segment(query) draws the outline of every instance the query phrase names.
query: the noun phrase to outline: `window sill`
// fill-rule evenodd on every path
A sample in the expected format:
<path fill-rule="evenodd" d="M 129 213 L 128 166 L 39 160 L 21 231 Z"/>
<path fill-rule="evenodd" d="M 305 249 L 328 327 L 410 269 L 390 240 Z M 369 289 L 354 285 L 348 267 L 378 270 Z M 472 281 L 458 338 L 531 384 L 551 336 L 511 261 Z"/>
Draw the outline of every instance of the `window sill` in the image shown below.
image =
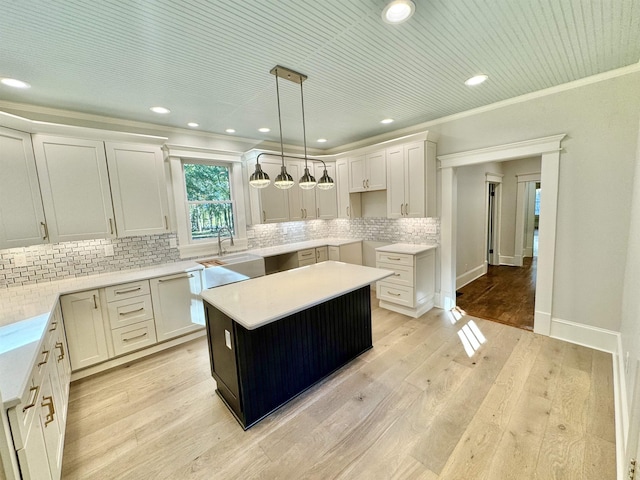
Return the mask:
<path fill-rule="evenodd" d="M 201 242 L 186 245 L 182 245 L 178 247 L 181 259 L 186 258 L 190 258 L 204 256 L 218 256 L 218 245 L 217 240 L 213 241 Z M 248 243 L 246 238 L 234 238 L 234 246 L 229 245 L 228 239 L 223 245 L 223 247 L 227 253 L 244 250 L 248 249 Z"/>

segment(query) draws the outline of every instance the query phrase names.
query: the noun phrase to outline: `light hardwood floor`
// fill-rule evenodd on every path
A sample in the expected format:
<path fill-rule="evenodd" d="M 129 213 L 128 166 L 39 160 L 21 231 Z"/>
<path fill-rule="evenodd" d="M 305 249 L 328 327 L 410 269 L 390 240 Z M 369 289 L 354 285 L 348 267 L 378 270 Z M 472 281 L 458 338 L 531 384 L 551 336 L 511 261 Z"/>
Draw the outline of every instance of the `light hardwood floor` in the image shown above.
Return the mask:
<path fill-rule="evenodd" d="M 478 479 L 560 479 L 615 479 L 615 449 L 612 362 L 610 355 L 492 322 L 464 316 L 456 321 L 453 314 L 435 309 L 416 320 L 379 308 L 373 298 L 374 348 L 246 432 L 240 427 L 215 393 L 210 373 L 206 340 L 200 339 L 119 368 L 72 383 L 63 466 L 63 479 L 427 479 L 465 480 Z M 457 332 L 472 319 L 487 341 L 469 358 Z"/>

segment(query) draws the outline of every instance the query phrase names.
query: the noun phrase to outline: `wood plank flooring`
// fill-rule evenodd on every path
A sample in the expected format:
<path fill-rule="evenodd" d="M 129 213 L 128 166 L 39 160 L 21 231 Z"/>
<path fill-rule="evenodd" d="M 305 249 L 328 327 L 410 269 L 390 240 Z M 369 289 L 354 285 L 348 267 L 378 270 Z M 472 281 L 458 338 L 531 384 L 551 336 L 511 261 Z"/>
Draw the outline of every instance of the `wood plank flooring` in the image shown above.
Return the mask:
<path fill-rule="evenodd" d="M 523 267 L 488 265 L 488 273 L 459 289 L 456 301 L 459 308 L 470 315 L 502 323 L 531 331 L 533 330 L 535 305 L 535 288 L 537 257 L 524 259 Z"/>
<path fill-rule="evenodd" d="M 434 309 L 417 320 L 379 308 L 372 297 L 374 348 L 246 432 L 242 430 L 214 391 L 215 384 L 210 375 L 206 338 L 196 340 L 122 367 L 72 383 L 63 466 L 63 479 L 420 479 L 430 480 L 517 479 L 557 479 L 606 480 L 615 478 L 615 448 L 612 359 L 610 355 L 500 324 Z M 479 335 L 487 338 L 471 357 L 464 350 L 460 330 L 472 349 Z M 472 334 L 471 319 L 481 334 Z"/>

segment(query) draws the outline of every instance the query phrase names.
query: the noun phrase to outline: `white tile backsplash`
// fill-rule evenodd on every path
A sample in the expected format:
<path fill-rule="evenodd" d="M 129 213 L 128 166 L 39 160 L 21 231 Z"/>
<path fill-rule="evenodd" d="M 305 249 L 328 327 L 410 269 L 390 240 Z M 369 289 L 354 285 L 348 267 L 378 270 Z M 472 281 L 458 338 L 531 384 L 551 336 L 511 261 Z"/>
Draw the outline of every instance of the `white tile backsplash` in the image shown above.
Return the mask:
<path fill-rule="evenodd" d="M 124 270 L 180 261 L 178 248 L 170 246 L 176 239 L 176 234 L 163 234 L 115 239 L 102 239 L 33 246 L 22 248 L 0 250 L 0 288 L 33 284 L 74 277 Z M 351 220 L 344 219 L 318 220 L 247 226 L 248 248 L 261 248 L 296 242 L 325 238 L 360 238 L 366 241 L 417 243 L 439 243 L 439 218 L 390 219 L 384 218 L 359 218 Z"/>

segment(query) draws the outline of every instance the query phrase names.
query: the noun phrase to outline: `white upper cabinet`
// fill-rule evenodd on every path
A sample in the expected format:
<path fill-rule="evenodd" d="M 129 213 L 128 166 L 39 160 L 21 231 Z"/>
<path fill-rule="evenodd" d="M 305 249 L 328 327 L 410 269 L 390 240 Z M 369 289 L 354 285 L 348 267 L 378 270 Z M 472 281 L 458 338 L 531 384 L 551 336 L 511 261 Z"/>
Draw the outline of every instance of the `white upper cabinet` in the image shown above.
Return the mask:
<path fill-rule="evenodd" d="M 262 169 L 269 176 L 271 183 L 268 187 L 261 189 L 255 191 L 259 199 L 260 219 L 262 221 L 256 223 L 271 223 L 289 221 L 289 207 L 288 194 L 287 190 L 282 190 L 275 187 L 274 182 L 281 169 L 281 162 L 278 160 L 265 159 L 260 161 Z"/>
<path fill-rule="evenodd" d="M 0 128 L 0 197 L 0 249 L 20 247 L 48 242 L 46 226 L 31 139 L 29 134 L 5 128 Z"/>
<path fill-rule="evenodd" d="M 426 155 L 425 152 L 425 142 L 419 141 L 387 148 L 387 218 L 435 216 L 435 144 L 431 142 L 426 142 Z"/>
<path fill-rule="evenodd" d="M 314 219 L 317 218 L 316 205 L 315 189 L 311 189 L 307 190 L 300 188 L 298 181 L 304 173 L 304 161 L 288 161 L 286 164 L 288 173 L 293 177 L 295 184 L 288 190 L 289 212 L 289 220 L 293 221 L 300 220 Z M 313 164 L 309 163 L 310 171 L 311 175 L 314 175 L 313 168 Z"/>
<path fill-rule="evenodd" d="M 103 142 L 98 141 L 40 135 L 33 135 L 36 162 L 47 223 L 51 242 L 56 242 L 115 237 L 115 226 L 104 146 Z"/>
<path fill-rule="evenodd" d="M 336 175 L 334 178 L 336 185 L 335 187 L 337 198 L 338 218 L 355 218 L 360 216 L 360 195 L 350 195 L 349 172 L 349 161 L 346 159 L 340 159 L 336 161 Z"/>
<path fill-rule="evenodd" d="M 146 145 L 106 142 L 105 144 L 111 190 L 118 237 L 166 233 L 169 229 L 169 223 L 168 202 L 162 153 L 159 147 L 151 145 Z"/>
<path fill-rule="evenodd" d="M 384 149 L 377 151 L 359 155 L 349 158 L 349 190 L 351 193 L 381 190 L 385 190 L 387 186 L 386 173 L 387 175 L 386 164 L 386 152 Z"/>
<path fill-rule="evenodd" d="M 335 165 L 329 162 L 326 166 L 328 175 L 334 180 L 334 188 L 327 190 L 320 189 L 316 186 L 315 190 L 316 200 L 317 218 L 324 219 L 332 219 L 337 217 L 337 189 L 335 185 L 336 180 Z M 321 164 L 315 164 L 315 171 L 313 174 L 318 182 L 324 173 L 324 166 Z"/>

